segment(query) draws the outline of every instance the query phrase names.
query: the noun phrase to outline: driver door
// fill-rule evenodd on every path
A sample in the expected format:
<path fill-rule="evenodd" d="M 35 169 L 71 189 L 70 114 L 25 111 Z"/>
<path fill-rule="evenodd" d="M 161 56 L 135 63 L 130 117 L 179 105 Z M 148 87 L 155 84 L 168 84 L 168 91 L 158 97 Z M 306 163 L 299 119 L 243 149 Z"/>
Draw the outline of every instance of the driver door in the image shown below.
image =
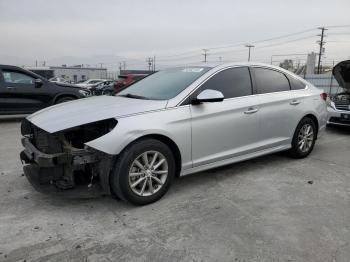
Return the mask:
<path fill-rule="evenodd" d="M 193 104 L 190 106 L 192 122 L 192 153 L 193 167 L 204 165 L 253 152 L 256 148 L 259 141 L 259 109 L 257 97 L 253 96 L 251 76 L 248 67 L 234 67 L 219 72 L 214 75 L 195 91 L 191 98 L 196 97 L 202 91 L 206 89 L 211 89 L 219 91 L 225 96 L 223 102 L 205 102 L 197 105 Z"/>
<path fill-rule="evenodd" d="M 41 88 L 35 88 L 35 78 L 32 76 L 21 71 L 13 70 L 2 69 L 0 79 L 0 110 L 3 112 L 30 113 L 36 111 L 44 106 L 41 99 L 41 91 L 37 90 Z"/>

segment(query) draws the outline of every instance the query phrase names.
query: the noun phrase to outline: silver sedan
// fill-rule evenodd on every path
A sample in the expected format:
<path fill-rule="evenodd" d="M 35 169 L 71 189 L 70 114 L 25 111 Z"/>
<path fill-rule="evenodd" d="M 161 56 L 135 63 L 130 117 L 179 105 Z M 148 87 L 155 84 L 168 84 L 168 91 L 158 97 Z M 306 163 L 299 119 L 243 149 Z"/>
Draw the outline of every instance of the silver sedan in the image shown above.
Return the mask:
<path fill-rule="evenodd" d="M 40 191 L 47 192 L 58 191 L 63 194 L 73 188 L 84 187 L 87 191 L 100 190 L 106 194 L 110 194 L 136 205 L 144 205 L 160 199 L 168 190 L 175 176 L 181 176 L 280 151 L 288 150 L 293 158 L 303 158 L 310 154 L 320 131 L 325 127 L 327 119 L 326 98 L 322 91 L 295 75 L 280 68 L 262 64 L 248 63 L 229 63 L 231 64 L 189 66 L 162 70 L 132 85 L 115 96 L 104 96 L 87 98 L 50 107 L 29 116 L 22 124 L 23 144 L 25 148 L 20 157 L 25 164 L 24 171 L 30 182 Z"/>

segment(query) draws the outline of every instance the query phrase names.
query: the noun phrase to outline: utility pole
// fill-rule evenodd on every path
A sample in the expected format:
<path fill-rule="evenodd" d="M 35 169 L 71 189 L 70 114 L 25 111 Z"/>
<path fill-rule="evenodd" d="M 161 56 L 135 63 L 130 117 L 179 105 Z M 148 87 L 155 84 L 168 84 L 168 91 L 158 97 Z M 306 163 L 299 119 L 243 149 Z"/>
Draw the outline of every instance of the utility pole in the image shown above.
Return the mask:
<path fill-rule="evenodd" d="M 102 68 L 103 64 L 104 63 L 97 63 L 101 66 L 99 67 Z"/>
<path fill-rule="evenodd" d="M 324 49 L 323 46 L 325 44 L 324 40 L 325 34 L 324 36 L 324 31 L 327 30 L 325 27 L 318 27 L 320 28 L 317 28 L 321 30 L 321 34 L 317 36 L 320 36 L 321 37 L 320 41 L 317 41 L 317 43 L 318 43 L 320 47 L 319 52 L 318 62 L 317 73 L 320 74 L 321 72 L 321 57 L 323 54 Z"/>
<path fill-rule="evenodd" d="M 153 72 L 155 72 L 156 68 L 156 57 L 154 54 L 153 59 Z"/>
<path fill-rule="evenodd" d="M 146 60 L 146 61 L 148 65 L 148 69 L 150 72 L 152 67 L 153 61 L 152 57 L 148 57 Z"/>
<path fill-rule="evenodd" d="M 208 62 L 207 61 L 207 58 L 209 49 L 202 49 L 204 53 L 201 54 L 204 56 L 204 63 Z"/>
<path fill-rule="evenodd" d="M 123 63 L 123 70 L 126 70 L 126 61 L 121 62 Z"/>
<path fill-rule="evenodd" d="M 246 44 L 245 47 L 248 47 L 248 63 L 250 60 L 251 52 L 251 48 L 255 47 L 255 46 L 250 44 Z"/>

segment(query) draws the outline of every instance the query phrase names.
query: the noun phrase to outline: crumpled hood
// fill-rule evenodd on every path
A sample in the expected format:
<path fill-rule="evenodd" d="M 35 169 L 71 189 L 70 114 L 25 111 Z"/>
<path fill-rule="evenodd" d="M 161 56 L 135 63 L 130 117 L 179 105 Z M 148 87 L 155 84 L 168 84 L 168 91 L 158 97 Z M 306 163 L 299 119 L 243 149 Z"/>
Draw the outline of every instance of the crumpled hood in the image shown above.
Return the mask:
<path fill-rule="evenodd" d="M 110 118 L 116 118 L 120 117 L 154 110 L 163 109 L 166 107 L 167 101 L 149 100 L 134 99 L 115 96 L 96 96 L 63 103 L 52 106 L 39 111 L 27 117 L 29 121 L 38 127 L 50 133 L 52 133 L 73 127 Z"/>
<path fill-rule="evenodd" d="M 350 60 L 345 60 L 347 61 L 343 61 L 334 66 L 332 72 L 335 78 L 341 87 L 350 91 Z"/>

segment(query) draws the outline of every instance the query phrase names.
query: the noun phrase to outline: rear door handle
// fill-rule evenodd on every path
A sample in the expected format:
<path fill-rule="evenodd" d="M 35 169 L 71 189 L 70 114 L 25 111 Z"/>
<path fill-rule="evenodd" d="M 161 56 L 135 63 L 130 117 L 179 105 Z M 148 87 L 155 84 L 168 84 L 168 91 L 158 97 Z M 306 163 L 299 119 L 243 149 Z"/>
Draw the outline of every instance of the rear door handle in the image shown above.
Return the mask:
<path fill-rule="evenodd" d="M 16 89 L 16 87 L 10 86 L 5 87 L 10 90 L 12 89 Z"/>
<path fill-rule="evenodd" d="M 250 109 L 249 107 L 247 111 L 244 111 L 244 114 L 252 114 L 258 112 L 259 109 L 257 108 L 250 107 Z"/>
<path fill-rule="evenodd" d="M 290 105 L 297 105 L 301 103 L 300 101 L 296 100 L 292 100 L 290 103 Z"/>

